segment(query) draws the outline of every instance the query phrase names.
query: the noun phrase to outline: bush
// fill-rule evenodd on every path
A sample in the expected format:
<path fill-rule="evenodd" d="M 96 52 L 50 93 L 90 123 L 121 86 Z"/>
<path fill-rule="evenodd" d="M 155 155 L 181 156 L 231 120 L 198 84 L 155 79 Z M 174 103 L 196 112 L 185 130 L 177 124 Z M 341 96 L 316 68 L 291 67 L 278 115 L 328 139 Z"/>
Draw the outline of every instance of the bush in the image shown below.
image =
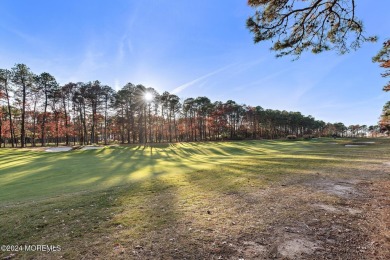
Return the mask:
<path fill-rule="evenodd" d="M 287 138 L 288 140 L 292 140 L 297 139 L 297 136 L 295 135 L 288 135 Z"/>

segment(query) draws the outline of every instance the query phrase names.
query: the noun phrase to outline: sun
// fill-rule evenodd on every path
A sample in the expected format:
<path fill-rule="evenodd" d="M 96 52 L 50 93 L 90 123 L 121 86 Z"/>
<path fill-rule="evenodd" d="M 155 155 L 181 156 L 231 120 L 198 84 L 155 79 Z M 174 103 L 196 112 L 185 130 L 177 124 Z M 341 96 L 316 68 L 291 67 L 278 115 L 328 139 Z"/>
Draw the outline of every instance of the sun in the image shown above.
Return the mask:
<path fill-rule="evenodd" d="M 144 97 L 145 101 L 149 102 L 153 100 L 153 96 L 152 93 L 148 92 L 147 91 L 144 95 Z"/>

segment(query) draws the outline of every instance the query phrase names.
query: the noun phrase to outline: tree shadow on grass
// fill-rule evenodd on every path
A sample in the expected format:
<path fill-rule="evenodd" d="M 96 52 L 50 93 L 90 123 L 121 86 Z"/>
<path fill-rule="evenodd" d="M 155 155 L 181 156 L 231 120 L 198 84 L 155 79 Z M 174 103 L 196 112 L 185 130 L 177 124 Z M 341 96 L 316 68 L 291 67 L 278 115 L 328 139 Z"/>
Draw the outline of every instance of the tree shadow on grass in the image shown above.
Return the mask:
<path fill-rule="evenodd" d="M 1 190 L 0 194 L 1 202 L 23 201 L 48 197 L 65 193 L 70 193 L 85 190 L 92 190 L 109 188 L 111 186 L 123 185 L 133 181 L 143 180 L 161 174 L 169 173 L 171 168 L 182 171 L 189 171 L 196 168 L 191 165 L 192 161 L 183 159 L 179 154 L 169 153 L 169 149 L 159 149 L 159 153 L 151 156 L 141 145 L 133 148 L 122 148 L 106 149 L 102 152 L 97 150 L 79 151 L 73 153 L 59 154 L 39 154 L 32 156 L 25 154 L 29 159 L 28 163 L 4 167 L 1 175 L 2 181 L 0 184 Z"/>
<path fill-rule="evenodd" d="M 315 162 L 324 162 L 326 152 L 316 154 L 310 151 L 302 151 L 302 146 L 295 144 L 282 144 L 275 142 L 251 141 L 253 142 L 213 143 L 187 143 L 170 145 L 164 144 L 157 148 L 153 148 L 152 153 L 142 145 L 120 146 L 98 150 L 79 151 L 51 154 L 53 153 L 12 151 L 10 155 L 0 157 L 1 166 L 0 199 L 2 203 L 17 201 L 23 201 L 88 190 L 105 189 L 112 186 L 125 185 L 135 181 L 140 181 L 160 175 L 175 172 L 188 172 L 204 168 L 234 162 L 231 167 L 239 167 L 242 156 L 258 158 L 264 162 L 280 164 L 280 167 L 289 167 L 286 162 L 297 160 L 306 160 L 310 166 Z M 337 162 L 340 158 L 332 158 L 328 156 L 327 165 L 333 160 Z M 305 159 L 305 155 L 310 156 L 310 160 Z M 343 154 L 339 147 L 338 154 Z M 283 149 L 284 153 L 278 153 Z"/>

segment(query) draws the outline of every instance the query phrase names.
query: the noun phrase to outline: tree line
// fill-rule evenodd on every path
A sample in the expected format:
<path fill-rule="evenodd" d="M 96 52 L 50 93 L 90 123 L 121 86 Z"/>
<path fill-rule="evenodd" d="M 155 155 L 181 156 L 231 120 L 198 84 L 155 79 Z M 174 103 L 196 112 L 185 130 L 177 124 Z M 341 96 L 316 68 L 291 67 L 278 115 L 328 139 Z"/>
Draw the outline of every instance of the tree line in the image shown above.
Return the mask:
<path fill-rule="evenodd" d="M 152 88 L 128 83 L 117 91 L 98 81 L 70 83 L 61 86 L 52 75 L 46 72 L 36 75 L 24 64 L 16 64 L 12 69 L 0 69 L 0 147 L 11 146 L 11 147 L 44 146 L 50 143 L 70 145 L 84 145 L 96 143 L 108 144 L 115 142 L 124 144 L 136 143 L 141 144 L 159 142 L 203 141 L 212 140 L 272 139 L 290 136 L 301 137 L 338 135 L 339 136 L 363 136 L 370 130 L 375 130 L 375 126 L 353 126 L 347 127 L 341 123 L 326 123 L 311 116 L 305 116 L 298 112 L 293 112 L 265 109 L 260 106 L 250 106 L 239 104 L 232 100 L 211 102 L 207 97 L 188 98 L 182 101 L 177 95 L 165 91 L 161 94 Z"/>
<path fill-rule="evenodd" d="M 385 71 L 381 74 L 383 76 L 382 77 L 386 78 L 390 77 L 390 39 L 383 43 L 383 47 L 382 48 L 374 58 L 373 56 L 373 62 L 377 62 Z M 383 131 L 387 132 L 388 136 L 390 133 L 390 101 L 387 101 L 383 107 L 381 116 L 379 124 L 382 130 Z M 385 86 L 383 87 L 383 91 L 387 92 L 390 91 L 390 82 L 387 82 Z"/>

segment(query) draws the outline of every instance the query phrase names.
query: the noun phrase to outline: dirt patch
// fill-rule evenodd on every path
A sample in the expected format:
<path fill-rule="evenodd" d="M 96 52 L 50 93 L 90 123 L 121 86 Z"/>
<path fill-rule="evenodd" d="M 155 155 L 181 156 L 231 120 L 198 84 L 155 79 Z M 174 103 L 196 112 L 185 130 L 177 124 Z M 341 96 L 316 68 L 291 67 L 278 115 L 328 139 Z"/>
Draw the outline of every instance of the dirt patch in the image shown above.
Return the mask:
<path fill-rule="evenodd" d="M 324 190 L 328 192 L 336 195 L 345 197 L 350 195 L 356 193 L 355 189 L 353 187 L 345 185 L 346 184 L 331 184 Z"/>
<path fill-rule="evenodd" d="M 366 212 L 368 227 L 367 227 L 370 240 L 367 250 L 368 259 L 390 259 L 390 198 L 389 194 L 390 188 L 390 180 L 379 182 L 372 183 L 374 184 L 369 187 L 365 187 L 366 190 L 372 194 L 374 199 L 364 205 L 363 211 Z"/>
<path fill-rule="evenodd" d="M 305 238 L 298 238 L 300 237 L 289 240 L 288 240 L 280 244 L 277 248 L 279 254 L 283 257 L 285 257 L 289 259 L 297 259 L 304 254 L 308 254 L 309 255 L 314 254 L 315 250 L 319 248 L 318 243 L 313 242 Z"/>
<path fill-rule="evenodd" d="M 313 204 L 313 206 L 324 210 L 324 211 L 337 213 L 341 211 L 340 210 L 333 206 L 324 204 Z"/>
<path fill-rule="evenodd" d="M 221 197 L 214 197 L 211 205 L 191 205 L 191 213 L 186 210 L 184 203 L 179 214 L 190 214 L 192 220 L 184 222 L 178 220 L 169 227 L 158 232 L 151 233 L 147 240 L 138 240 L 136 244 L 119 247 L 115 247 L 114 254 L 124 251 L 123 255 L 137 259 L 273 259 L 365 259 L 366 250 L 371 241 L 362 230 L 366 228 L 365 214 L 360 214 L 362 207 L 361 203 L 369 201 L 364 190 L 359 190 L 359 182 L 355 180 L 347 180 L 321 179 L 320 181 L 308 180 L 286 182 L 283 186 L 277 185 L 264 189 L 258 190 L 254 189 L 246 192 L 230 192 Z M 342 190 L 341 196 L 337 193 L 329 192 L 329 188 L 337 185 L 350 187 Z M 169 237 L 165 247 L 160 247 L 158 242 Z M 344 196 L 344 190 L 354 191 L 354 196 Z M 126 227 L 121 227 L 117 232 L 126 232 Z M 307 185 L 313 188 L 308 190 Z M 223 205 L 232 205 L 229 208 Z M 336 191 L 341 189 L 337 186 Z"/>
<path fill-rule="evenodd" d="M 346 208 L 347 212 L 352 215 L 355 215 L 363 213 L 363 211 L 359 209 L 350 208 Z"/>
<path fill-rule="evenodd" d="M 260 209 L 262 218 L 272 217 L 274 221 L 264 223 L 267 227 L 261 232 L 246 235 L 245 239 L 251 238 L 251 246 L 243 244 L 242 247 L 247 248 L 242 255 L 243 259 L 390 259 L 390 201 L 389 197 L 390 181 L 386 183 L 382 182 L 386 175 L 386 171 L 379 171 L 372 175 L 366 175 L 364 180 L 360 174 L 351 174 L 349 178 L 329 178 L 323 177 L 298 181 L 291 178 L 291 183 L 285 182 L 281 188 L 274 187 L 261 192 L 257 200 L 252 198 L 250 202 L 255 203 L 260 201 L 268 207 Z M 231 256 L 225 259 L 236 259 Z M 376 187 L 380 183 L 381 187 Z"/>
<path fill-rule="evenodd" d="M 255 259 L 261 255 L 264 255 L 267 251 L 267 250 L 265 246 L 260 244 L 253 241 L 245 241 L 241 244 L 243 244 L 242 249 L 243 252 L 242 253 L 246 259 Z"/>
<path fill-rule="evenodd" d="M 322 179 L 316 179 L 316 180 L 309 182 L 306 184 L 308 187 L 316 189 L 318 191 L 338 196 L 339 197 L 348 198 L 350 197 L 359 195 L 359 193 L 356 189 L 355 186 L 358 181 L 356 180 L 342 180 Z"/>

